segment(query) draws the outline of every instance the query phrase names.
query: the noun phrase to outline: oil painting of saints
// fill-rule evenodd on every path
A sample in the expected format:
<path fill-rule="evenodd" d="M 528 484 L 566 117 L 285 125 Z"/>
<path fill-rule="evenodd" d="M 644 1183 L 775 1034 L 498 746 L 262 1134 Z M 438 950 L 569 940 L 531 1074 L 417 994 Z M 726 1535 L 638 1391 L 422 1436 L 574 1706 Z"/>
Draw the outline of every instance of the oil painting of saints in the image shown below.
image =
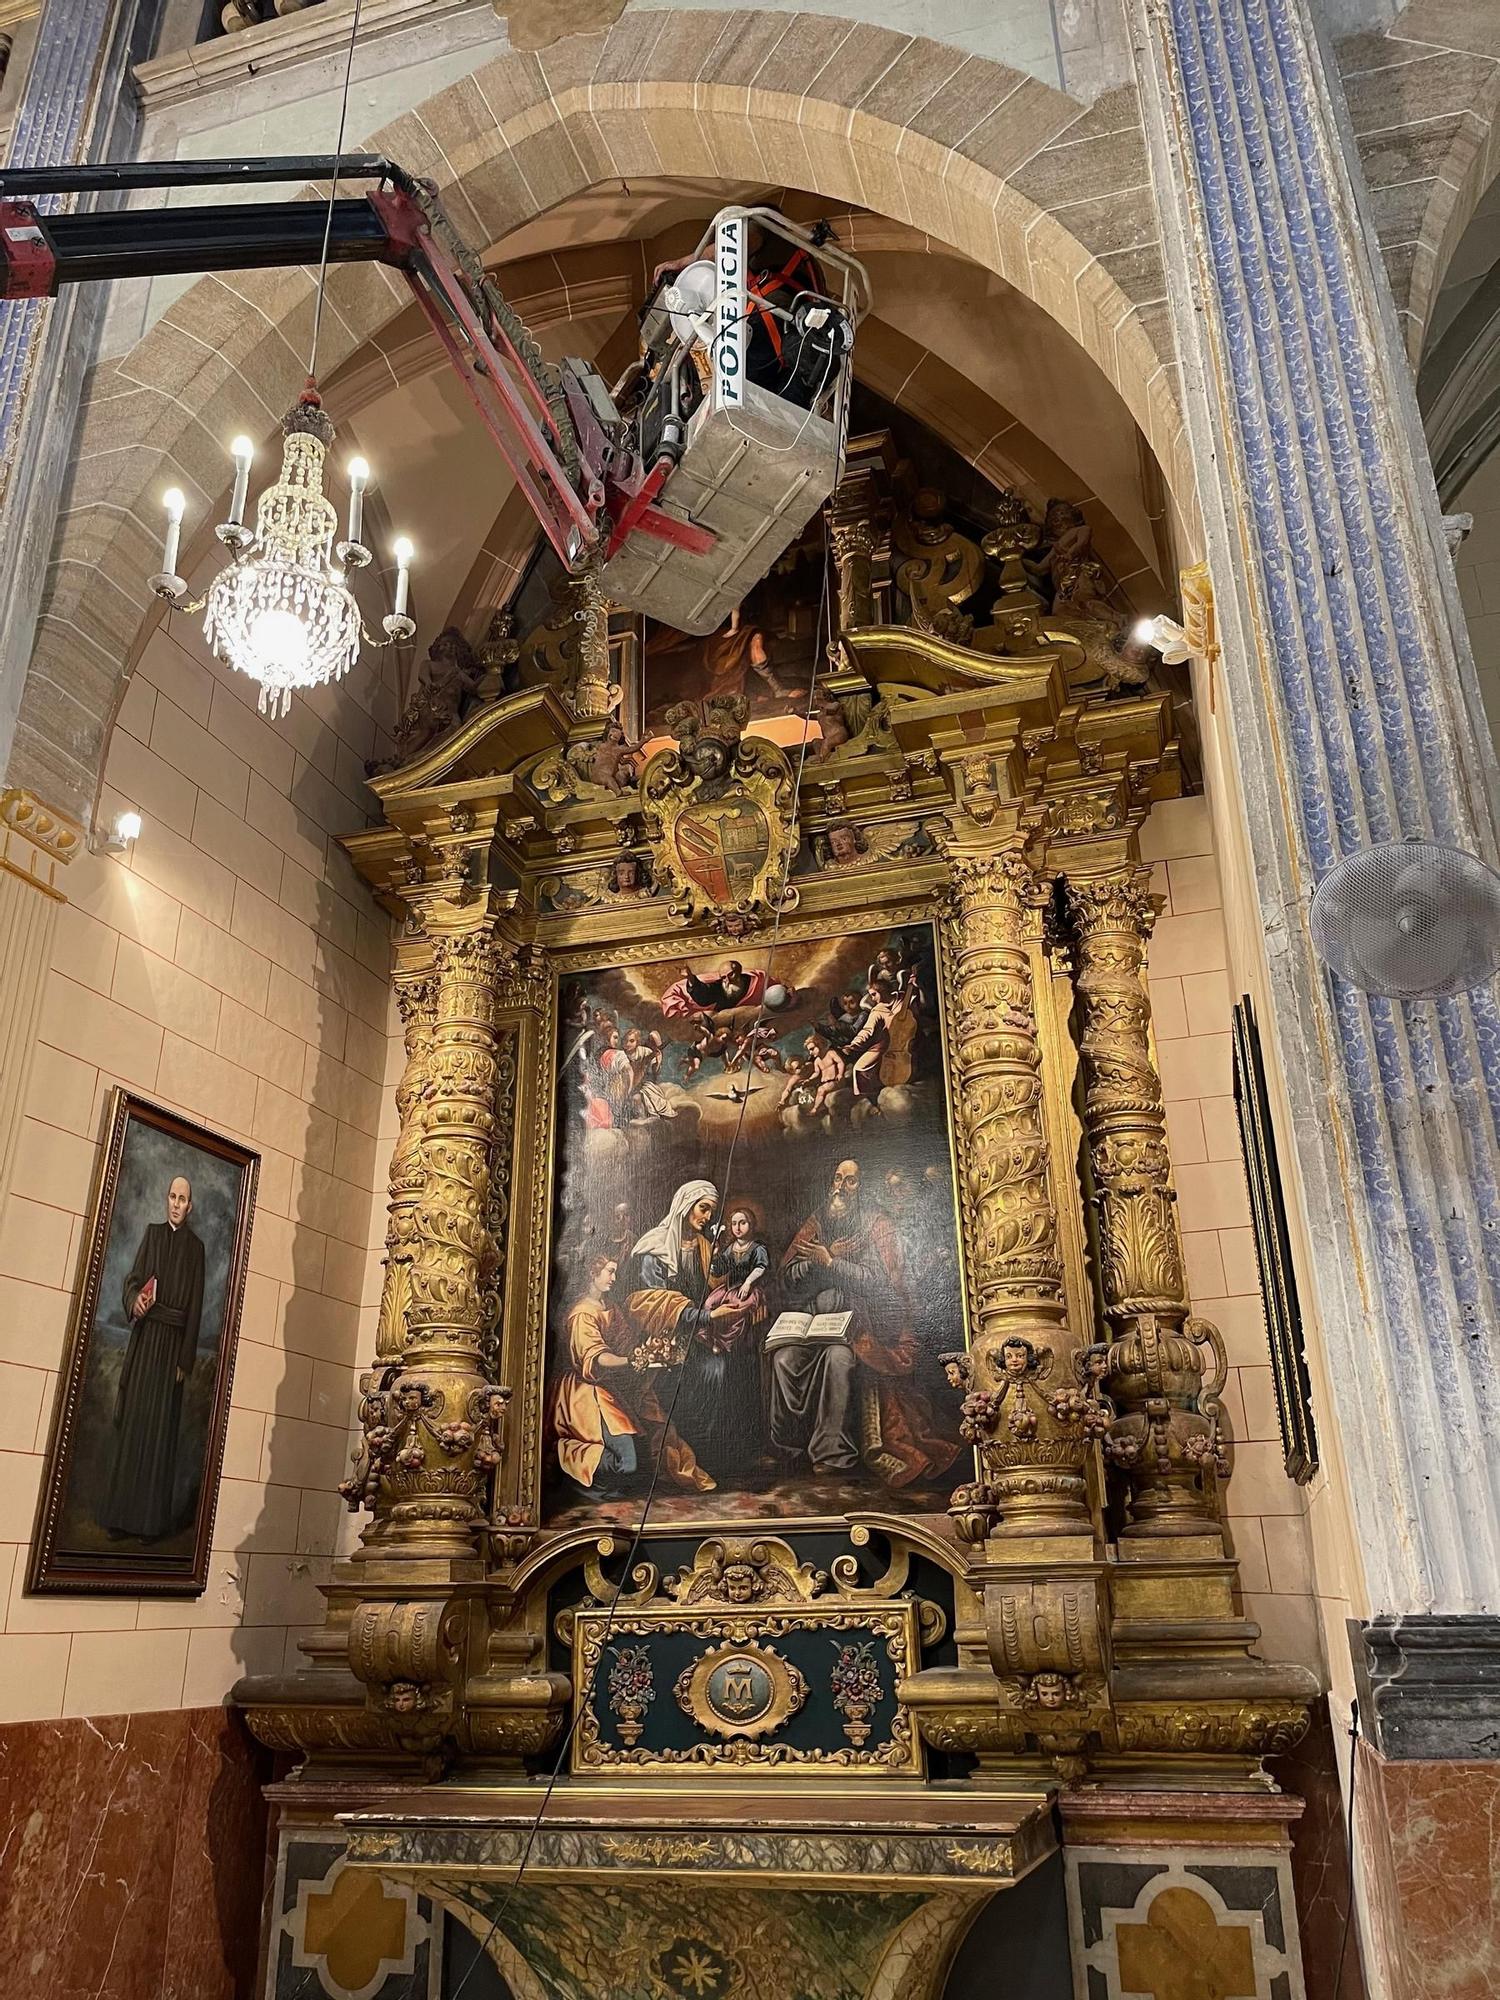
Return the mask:
<path fill-rule="evenodd" d="M 874 1505 L 919 1510 L 944 1506 L 961 1454 L 955 1406 L 938 1357 L 962 1342 L 959 1260 L 932 932 L 920 926 L 783 945 L 771 963 L 763 946 L 601 970 L 570 977 L 560 1044 L 557 1155 L 549 1327 L 547 1515 L 557 1523 L 629 1520 L 655 1477 L 654 1515 L 671 1520 L 809 1516 Z"/>

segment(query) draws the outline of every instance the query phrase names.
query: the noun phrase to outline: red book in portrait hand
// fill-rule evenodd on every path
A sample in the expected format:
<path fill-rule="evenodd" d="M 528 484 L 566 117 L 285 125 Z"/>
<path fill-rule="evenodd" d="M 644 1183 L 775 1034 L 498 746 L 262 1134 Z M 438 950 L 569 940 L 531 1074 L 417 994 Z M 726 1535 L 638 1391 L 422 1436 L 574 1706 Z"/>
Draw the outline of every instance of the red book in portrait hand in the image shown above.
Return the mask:
<path fill-rule="evenodd" d="M 153 1274 L 146 1281 L 137 1294 L 137 1310 L 143 1314 L 154 1305 L 157 1292 L 157 1278 Z"/>

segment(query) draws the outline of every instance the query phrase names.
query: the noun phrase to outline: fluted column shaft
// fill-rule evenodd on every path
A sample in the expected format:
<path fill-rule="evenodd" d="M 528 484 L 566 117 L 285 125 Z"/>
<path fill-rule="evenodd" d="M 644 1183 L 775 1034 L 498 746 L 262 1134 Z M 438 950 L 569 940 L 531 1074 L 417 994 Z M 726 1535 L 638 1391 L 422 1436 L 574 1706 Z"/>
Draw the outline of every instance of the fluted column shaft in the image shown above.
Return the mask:
<path fill-rule="evenodd" d="M 840 522 L 835 520 L 832 527 L 832 541 L 838 585 L 838 612 L 840 629 L 846 631 L 860 629 L 874 623 L 875 611 L 872 581 L 872 567 L 876 538 L 875 524 L 871 520 L 856 519 Z"/>
<path fill-rule="evenodd" d="M 1340 857 L 1369 843 L 1426 835 L 1497 860 L 1493 762 L 1410 379 L 1346 135 L 1340 83 L 1327 64 L 1310 0 L 1126 0 L 1167 265 L 1186 420 L 1224 658 L 1217 684 L 1237 765 L 1267 960 L 1263 1002 L 1285 1091 L 1311 1251 L 1303 1274 L 1336 1394 L 1328 1411 L 1352 1492 L 1382 1499 L 1352 1512 L 1369 1607 L 1377 1611 L 1493 1612 L 1500 1593 L 1500 1172 L 1500 1004 L 1492 984 L 1466 997 L 1416 1004 L 1367 997 L 1328 975 L 1312 948 L 1305 910 L 1312 887 Z"/>

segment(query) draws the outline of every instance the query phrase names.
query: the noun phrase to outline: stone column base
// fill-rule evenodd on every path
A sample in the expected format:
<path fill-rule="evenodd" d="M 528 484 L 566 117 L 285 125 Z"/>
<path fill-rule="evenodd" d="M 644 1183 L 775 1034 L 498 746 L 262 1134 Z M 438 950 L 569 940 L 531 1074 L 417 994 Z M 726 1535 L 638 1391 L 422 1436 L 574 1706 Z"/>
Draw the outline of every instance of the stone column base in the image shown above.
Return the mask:
<path fill-rule="evenodd" d="M 1257 1996 L 1257 2000 L 1306 2000 L 1287 1829 L 1301 1812 L 1301 1802 L 1281 1794 L 1078 1791 L 1060 1799 L 1075 2000 L 1117 2000 L 1148 1993 L 1156 2000 L 1198 2000 L 1205 1992 Z"/>
<path fill-rule="evenodd" d="M 1493 1923 L 1494 1885 L 1500 1873 L 1500 1617 L 1424 1615 L 1349 1624 L 1359 1696 L 1361 1738 L 1354 1766 L 1354 1843 L 1359 1862 L 1367 1945 L 1379 1973 L 1376 1990 L 1409 2000 L 1489 2000 L 1500 1990 L 1500 1933 Z"/>

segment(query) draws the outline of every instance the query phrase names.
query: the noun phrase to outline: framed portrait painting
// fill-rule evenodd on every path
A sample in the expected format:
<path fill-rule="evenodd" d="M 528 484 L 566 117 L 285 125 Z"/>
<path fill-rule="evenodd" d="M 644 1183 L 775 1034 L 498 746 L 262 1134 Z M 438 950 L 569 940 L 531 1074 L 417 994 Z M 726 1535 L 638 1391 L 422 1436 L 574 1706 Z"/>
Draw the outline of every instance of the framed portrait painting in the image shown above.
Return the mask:
<path fill-rule="evenodd" d="M 118 1089 L 112 1095 L 102 1158 L 90 1212 L 82 1278 L 56 1407 L 26 1585 L 32 1593 L 198 1595 L 205 1589 L 260 1156 L 220 1135 Z"/>

